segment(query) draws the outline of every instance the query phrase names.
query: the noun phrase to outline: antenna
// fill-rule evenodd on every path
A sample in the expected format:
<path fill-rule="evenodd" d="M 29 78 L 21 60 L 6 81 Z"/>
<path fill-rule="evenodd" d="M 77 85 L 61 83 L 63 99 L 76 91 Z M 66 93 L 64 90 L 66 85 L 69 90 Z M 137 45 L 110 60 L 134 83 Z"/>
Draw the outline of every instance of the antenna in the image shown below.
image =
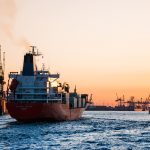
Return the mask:
<path fill-rule="evenodd" d="M 35 50 L 36 46 L 30 46 L 32 49 L 32 54 L 35 54 Z"/>
<path fill-rule="evenodd" d="M 39 53 L 38 48 L 36 53 L 35 51 L 36 47 L 37 46 L 30 46 L 32 49 L 31 53 L 35 56 L 39 56 L 43 54 Z"/>

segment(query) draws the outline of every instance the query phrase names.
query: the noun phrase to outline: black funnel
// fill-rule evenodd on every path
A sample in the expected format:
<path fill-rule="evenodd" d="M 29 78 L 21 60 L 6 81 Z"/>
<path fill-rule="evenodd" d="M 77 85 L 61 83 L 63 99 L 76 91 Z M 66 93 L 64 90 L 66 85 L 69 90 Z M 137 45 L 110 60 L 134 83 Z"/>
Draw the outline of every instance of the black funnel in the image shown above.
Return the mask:
<path fill-rule="evenodd" d="M 28 54 L 24 55 L 24 59 L 23 70 L 22 75 L 25 76 L 34 76 L 34 59 L 33 54 L 27 53 Z"/>

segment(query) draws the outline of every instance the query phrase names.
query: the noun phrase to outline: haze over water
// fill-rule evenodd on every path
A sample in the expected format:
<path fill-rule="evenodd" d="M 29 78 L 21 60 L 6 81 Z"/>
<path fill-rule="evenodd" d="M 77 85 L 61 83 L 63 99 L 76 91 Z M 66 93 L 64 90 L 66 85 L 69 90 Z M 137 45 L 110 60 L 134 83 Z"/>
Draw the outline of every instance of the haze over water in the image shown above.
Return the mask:
<path fill-rule="evenodd" d="M 66 150 L 74 150 L 81 149 L 85 150 L 89 149 L 112 150 L 120 149 L 123 150 L 146 150 L 150 149 L 150 121 L 148 112 L 103 112 L 90 112 L 86 111 L 81 119 L 77 121 L 72 121 L 52 123 L 45 122 L 41 123 L 22 124 L 18 123 L 7 115 L 5 116 L 0 116 L 0 149 L 10 150 L 31 149 L 40 149 L 49 150 L 54 149 L 59 150 L 57 149 Z"/>

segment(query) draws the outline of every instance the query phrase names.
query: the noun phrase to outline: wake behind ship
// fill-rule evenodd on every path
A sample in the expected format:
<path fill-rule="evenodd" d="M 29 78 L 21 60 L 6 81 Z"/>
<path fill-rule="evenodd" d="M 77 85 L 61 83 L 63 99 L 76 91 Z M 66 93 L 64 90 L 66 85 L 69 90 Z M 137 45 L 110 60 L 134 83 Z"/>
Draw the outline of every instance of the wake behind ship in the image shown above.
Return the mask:
<path fill-rule="evenodd" d="M 6 105 L 10 116 L 14 118 L 18 121 L 24 122 L 39 121 L 47 120 L 50 121 L 56 121 L 75 120 L 80 118 L 83 112 L 89 103 L 87 94 L 77 94 L 75 87 L 74 92 L 69 92 L 69 84 L 65 83 L 63 84 L 58 81 L 60 74 L 52 74 L 47 70 L 43 69 L 38 71 L 35 61 L 35 57 L 40 55 L 37 51 L 36 53 L 34 45 L 31 52 L 25 54 L 24 57 L 23 69 L 20 73 L 16 72 L 10 72 L 7 93 L 7 101 Z"/>

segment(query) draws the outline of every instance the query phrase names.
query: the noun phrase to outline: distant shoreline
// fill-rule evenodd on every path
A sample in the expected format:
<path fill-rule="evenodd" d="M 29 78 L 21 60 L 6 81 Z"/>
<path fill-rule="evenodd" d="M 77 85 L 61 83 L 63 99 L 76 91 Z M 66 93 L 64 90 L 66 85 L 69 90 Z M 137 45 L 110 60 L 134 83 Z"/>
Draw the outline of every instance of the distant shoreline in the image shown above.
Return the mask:
<path fill-rule="evenodd" d="M 85 110 L 88 111 L 135 111 L 134 107 L 128 106 L 114 106 L 116 107 L 108 106 L 104 106 L 98 105 L 96 106 L 90 106 Z"/>

